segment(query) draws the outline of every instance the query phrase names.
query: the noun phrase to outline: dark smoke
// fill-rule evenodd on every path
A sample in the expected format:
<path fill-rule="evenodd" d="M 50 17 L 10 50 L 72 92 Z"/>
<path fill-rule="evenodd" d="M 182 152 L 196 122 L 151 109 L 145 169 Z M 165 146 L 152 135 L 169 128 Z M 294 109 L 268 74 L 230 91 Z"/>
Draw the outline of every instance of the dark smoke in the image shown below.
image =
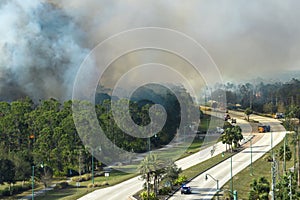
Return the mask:
<path fill-rule="evenodd" d="M 1 1 L 0 6 L 0 100 L 14 100 L 21 97 L 28 96 L 36 101 L 42 99 L 52 97 L 62 100 L 70 98 L 72 90 L 73 82 L 76 72 L 88 51 L 80 42 L 84 41 L 85 35 L 67 15 L 60 9 L 49 3 L 36 0 L 13 0 L 11 1 Z"/>

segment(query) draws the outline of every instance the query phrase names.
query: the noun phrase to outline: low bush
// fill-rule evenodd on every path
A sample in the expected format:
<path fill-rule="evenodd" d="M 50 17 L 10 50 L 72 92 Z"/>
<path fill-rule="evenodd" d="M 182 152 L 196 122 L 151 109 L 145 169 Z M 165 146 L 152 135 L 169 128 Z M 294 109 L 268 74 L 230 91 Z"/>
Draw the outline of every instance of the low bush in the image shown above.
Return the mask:
<path fill-rule="evenodd" d="M 160 189 L 159 190 L 159 195 L 168 195 L 171 191 L 171 187 L 164 187 Z"/>
<path fill-rule="evenodd" d="M 149 195 L 149 196 L 148 198 L 147 191 L 142 191 L 139 196 L 141 196 L 139 197 L 143 200 L 158 200 L 157 196 L 156 198 L 154 192 L 150 192 Z"/>
<path fill-rule="evenodd" d="M 70 179 L 74 182 L 81 182 L 82 180 L 82 178 L 78 176 L 79 177 L 73 177 Z"/>
<path fill-rule="evenodd" d="M 12 195 L 22 193 L 24 191 L 31 189 L 31 184 L 24 184 L 23 186 L 21 185 L 17 185 L 11 186 L 11 191 L 9 191 L 9 187 L 4 188 L 1 192 L 0 190 L 0 196 L 10 196 L 12 193 Z"/>
<path fill-rule="evenodd" d="M 108 186 L 110 184 L 108 182 L 104 181 L 101 183 L 101 186 Z"/>
<path fill-rule="evenodd" d="M 105 181 L 101 183 L 97 182 L 93 184 L 91 183 L 87 185 L 87 188 L 100 187 L 109 185 L 108 182 Z"/>
<path fill-rule="evenodd" d="M 82 181 L 89 181 L 91 178 L 91 174 L 86 174 L 82 176 Z"/>
<path fill-rule="evenodd" d="M 180 176 L 175 180 L 174 185 L 181 185 L 185 182 L 187 181 L 187 177 L 183 175 L 184 176 Z"/>
<path fill-rule="evenodd" d="M 5 188 L 5 189 L 1 191 L 1 196 L 10 196 L 10 193 L 9 188 Z"/>
<path fill-rule="evenodd" d="M 70 179 L 74 182 L 78 182 L 87 181 L 91 180 L 91 176 L 92 178 L 91 174 L 85 174 L 85 175 L 73 177 Z"/>
<path fill-rule="evenodd" d="M 68 187 L 69 184 L 67 183 L 69 182 L 63 181 L 62 182 L 58 182 L 55 187 L 54 189 L 63 189 L 67 187 Z"/>

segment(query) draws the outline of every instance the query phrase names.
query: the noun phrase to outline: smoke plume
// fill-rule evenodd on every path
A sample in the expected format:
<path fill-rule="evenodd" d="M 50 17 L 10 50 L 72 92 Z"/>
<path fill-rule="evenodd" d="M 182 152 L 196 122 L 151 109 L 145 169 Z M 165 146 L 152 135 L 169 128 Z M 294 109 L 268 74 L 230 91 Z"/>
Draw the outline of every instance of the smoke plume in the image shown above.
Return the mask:
<path fill-rule="evenodd" d="M 300 3 L 296 0 L 236 1 L 215 0 L 207 1 L 192 0 L 188 1 L 172 0 L 124 0 L 120 1 L 102 0 L 1 0 L 0 5 L 0 100 L 10 100 L 27 95 L 36 100 L 51 97 L 62 99 L 70 98 L 73 81 L 79 66 L 88 52 L 101 42 L 111 36 L 125 30 L 147 26 L 168 28 L 177 30 L 189 35 L 205 47 L 218 66 L 225 80 L 232 81 L 260 77 L 264 78 L 273 77 L 276 72 L 281 78 L 283 70 L 299 70 L 300 32 L 298 7 Z M 122 66 L 115 66 L 111 73 L 105 77 L 109 81 L 118 75 Z M 129 57 L 126 64 L 135 63 L 134 58 Z M 165 74 L 159 74 L 163 78 Z"/>
<path fill-rule="evenodd" d="M 82 41 L 84 41 L 84 35 L 70 17 L 65 14 L 62 10 L 47 2 L 36 0 L 9 0 L 0 2 L 0 96 L 0 100 L 13 100 L 27 95 L 36 101 L 40 99 L 52 97 L 60 99 L 65 99 L 70 98 L 74 78 L 75 74 L 88 50 L 82 47 Z"/>
<path fill-rule="evenodd" d="M 210 54 L 218 66 L 225 80 L 231 81 L 235 80 L 239 81 L 258 77 L 265 78 L 274 78 L 274 73 L 279 74 L 282 78 L 282 72 L 300 70 L 299 66 L 300 62 L 299 56 L 300 46 L 300 28 L 299 24 L 300 16 L 298 9 L 300 5 L 300 1 L 294 0 L 264 0 L 266 1 L 254 0 L 250 1 L 244 0 L 239 1 L 229 0 L 213 0 L 207 1 L 191 0 L 187 1 L 177 0 L 124 0 L 120 1 L 102 0 L 98 1 L 94 0 L 51 0 L 63 8 L 68 14 L 74 18 L 89 35 L 89 45 L 92 47 L 103 40 L 112 35 L 129 29 L 148 26 L 161 27 L 173 29 L 180 31 L 192 37 L 204 46 Z"/>

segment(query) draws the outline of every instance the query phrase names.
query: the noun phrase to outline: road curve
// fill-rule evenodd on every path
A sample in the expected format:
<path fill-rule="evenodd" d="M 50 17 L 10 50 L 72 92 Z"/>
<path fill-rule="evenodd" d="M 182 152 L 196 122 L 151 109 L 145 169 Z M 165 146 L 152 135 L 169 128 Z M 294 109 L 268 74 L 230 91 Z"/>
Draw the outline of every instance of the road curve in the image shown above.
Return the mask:
<path fill-rule="evenodd" d="M 206 181 L 205 178 L 205 174 L 209 174 L 219 181 L 219 187 L 221 188 L 224 184 L 230 180 L 230 174 L 231 158 L 227 159 L 227 160 L 212 168 L 205 173 L 200 175 L 191 181 L 189 184 L 193 190 L 193 194 L 189 195 L 181 195 L 180 192 L 175 193 L 173 197 L 169 198 L 172 200 L 189 199 L 203 199 L 205 200 L 212 199 L 216 192 L 217 185 L 215 181 L 210 178 Z M 263 117 L 255 115 L 251 115 L 251 118 L 265 124 L 269 124 L 271 127 L 272 133 L 262 133 L 262 137 L 252 146 L 252 156 L 253 162 L 260 158 L 267 152 L 271 149 L 271 134 L 273 134 L 273 144 L 274 146 L 281 142 L 286 134 L 285 130 L 278 120 Z M 241 152 L 237 154 L 232 157 L 232 170 L 233 176 L 235 175 L 250 165 L 250 148 L 246 148 Z"/>
<path fill-rule="evenodd" d="M 80 200 L 127 200 L 129 196 L 134 194 L 143 189 L 143 181 L 138 176 L 113 186 L 97 190 L 82 197 L 78 199 Z M 214 145 L 215 150 L 212 156 L 211 153 L 212 147 L 210 147 L 203 149 L 197 153 L 191 155 L 175 162 L 177 166 L 182 168 L 183 170 L 202 162 L 225 151 L 225 146 L 220 142 Z M 241 119 L 237 119 L 237 124 L 242 128 L 243 134 L 245 138 L 249 138 L 251 134 L 252 129 L 249 123 Z M 213 114 L 217 115 L 218 113 Z"/>

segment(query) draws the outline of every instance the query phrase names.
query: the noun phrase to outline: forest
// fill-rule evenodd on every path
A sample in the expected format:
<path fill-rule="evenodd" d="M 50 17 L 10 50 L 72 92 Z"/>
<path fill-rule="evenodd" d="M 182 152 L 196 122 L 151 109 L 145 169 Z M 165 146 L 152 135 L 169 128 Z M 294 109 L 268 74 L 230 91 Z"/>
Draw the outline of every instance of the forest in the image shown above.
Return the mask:
<path fill-rule="evenodd" d="M 247 83 L 243 84 L 235 84 L 231 83 L 221 84 L 217 85 L 215 89 L 211 93 L 211 99 L 217 100 L 220 95 L 226 94 L 227 105 L 229 109 L 234 109 L 239 107 L 243 109 L 250 108 L 255 112 L 262 113 L 274 113 L 278 112 L 285 113 L 290 106 L 300 106 L 300 81 L 297 79 L 293 79 L 289 81 L 284 83 L 280 82 L 272 83 L 265 83 L 261 82 L 256 84 Z"/>
<path fill-rule="evenodd" d="M 74 101 L 70 100 L 62 102 L 53 98 L 34 102 L 28 97 L 9 102 L 0 101 L 0 169 L 7 172 L 10 171 L 6 168 L 13 169 L 10 176 L 1 176 L 0 182 L 11 183 L 30 179 L 32 166 L 36 166 L 36 176 L 43 168 L 51 171 L 54 176 L 71 176 L 85 173 L 91 171 L 91 155 L 79 136 L 74 121 L 72 106 L 74 105 Z M 148 111 L 151 106 L 156 103 L 163 105 L 167 113 L 167 119 L 165 124 L 161 131 L 157 133 L 156 137 L 151 137 L 151 148 L 159 148 L 163 145 L 168 144 L 173 138 L 179 126 L 181 116 L 179 103 L 176 97 L 176 95 L 186 99 L 185 102 L 191 102 L 191 98 L 184 89 L 177 88 L 177 94 L 168 89 L 155 86 L 148 86 L 133 95 L 133 100 L 125 99 L 117 99 L 113 100 L 108 94 L 96 95 L 96 100 L 97 104 L 94 106 L 98 121 L 104 131 L 107 138 L 117 146 L 127 151 L 139 152 L 146 152 L 148 148 L 147 138 L 136 138 L 123 132 L 117 125 L 112 114 L 111 107 L 112 100 L 116 103 L 124 102 L 128 102 L 132 120 L 137 124 L 142 126 L 148 124 L 150 120 Z M 103 163 L 96 161 L 96 167 L 104 167 Z M 191 109 L 199 109 L 191 104 Z M 78 117 L 82 119 L 87 116 L 83 115 Z M 90 104 L 88 101 L 83 103 Z"/>
<path fill-rule="evenodd" d="M 11 183 L 19 181 L 29 180 L 31 173 L 31 166 L 37 166 L 37 173 L 41 167 L 49 169 L 56 176 L 68 176 L 82 174 L 91 171 L 91 155 L 87 148 L 83 145 L 82 140 L 79 136 L 74 122 L 74 118 L 72 109 L 73 101 L 69 100 L 62 102 L 53 98 L 33 102 L 28 96 L 20 99 L 9 102 L 4 101 L 0 102 L 0 167 L 1 171 L 9 171 L 8 169 L 15 170 L 0 178 L 0 183 L 6 182 Z M 192 103 L 192 99 L 188 92 L 181 87 L 177 87 L 176 94 L 167 88 L 155 86 L 148 86 L 133 93 L 132 99 L 117 99 L 106 94 L 97 94 L 95 98 L 95 110 L 98 121 L 109 140 L 122 149 L 139 153 L 148 151 L 148 147 L 147 138 L 136 138 L 123 132 L 118 126 L 114 120 L 111 109 L 111 103 L 113 99 L 116 102 L 128 101 L 132 120 L 137 124 L 142 126 L 147 125 L 150 121 L 148 109 L 154 104 L 161 104 L 165 109 L 167 113 L 167 119 L 165 124 L 161 131 L 157 133 L 156 137 L 151 137 L 151 149 L 160 148 L 171 141 L 178 130 L 180 122 L 184 116 L 181 116 L 181 109 L 185 106 L 190 114 L 189 115 L 200 108 Z M 253 111 L 263 113 L 274 113 L 278 112 L 289 113 L 289 110 L 292 106 L 294 111 L 293 117 L 300 118 L 300 81 L 294 78 L 290 81 L 285 83 L 266 84 L 262 83 L 257 85 L 247 84 L 236 85 L 229 83 L 220 86 L 211 93 L 211 100 L 217 100 L 220 94 L 226 94 L 227 104 L 229 109 L 234 109 L 239 105 L 242 110 L 250 107 Z M 186 105 L 181 105 L 176 97 L 181 97 Z M 98 161 L 95 166 L 101 167 L 104 164 Z"/>

